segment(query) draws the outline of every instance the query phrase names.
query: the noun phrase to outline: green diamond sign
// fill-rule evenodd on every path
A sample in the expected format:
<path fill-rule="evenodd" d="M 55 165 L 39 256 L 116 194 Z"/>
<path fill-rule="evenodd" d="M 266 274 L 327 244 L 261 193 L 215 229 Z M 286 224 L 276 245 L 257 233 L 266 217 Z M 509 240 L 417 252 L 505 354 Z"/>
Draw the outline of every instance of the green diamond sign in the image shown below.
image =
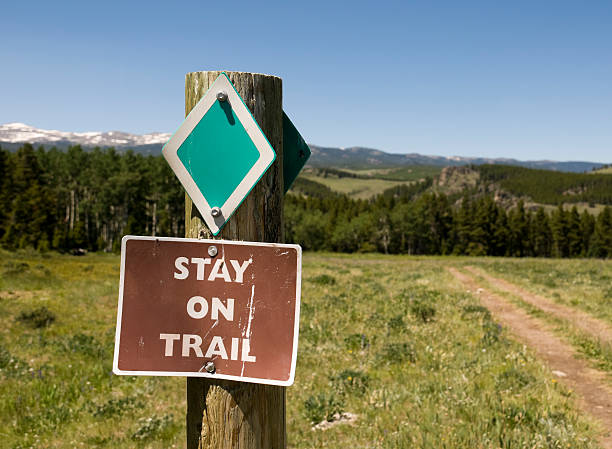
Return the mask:
<path fill-rule="evenodd" d="M 225 73 L 221 73 L 161 151 L 202 216 L 213 235 L 217 235 L 221 229 L 273 162 L 276 156 L 275 152 Z"/>
<path fill-rule="evenodd" d="M 283 111 L 283 167 L 284 191 L 286 194 L 311 155 L 311 151 L 305 141 L 287 115 Z"/>

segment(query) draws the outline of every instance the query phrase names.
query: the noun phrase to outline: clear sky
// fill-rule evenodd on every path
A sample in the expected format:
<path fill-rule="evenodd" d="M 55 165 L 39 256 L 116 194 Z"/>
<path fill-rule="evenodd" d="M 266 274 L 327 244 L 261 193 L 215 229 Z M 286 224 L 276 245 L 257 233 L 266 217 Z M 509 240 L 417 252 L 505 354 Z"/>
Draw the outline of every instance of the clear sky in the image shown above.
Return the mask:
<path fill-rule="evenodd" d="M 308 142 L 325 146 L 365 146 L 395 153 L 415 152 L 432 155 L 453 155 L 612 162 L 612 1 L 375 1 L 184 1 L 180 2 L 128 1 L 3 1 L 0 17 L 0 123 L 23 122 L 40 128 L 76 131 L 174 132 L 182 121 L 184 109 L 184 74 L 200 70 L 236 70 L 273 74 L 283 78 L 284 108 Z"/>

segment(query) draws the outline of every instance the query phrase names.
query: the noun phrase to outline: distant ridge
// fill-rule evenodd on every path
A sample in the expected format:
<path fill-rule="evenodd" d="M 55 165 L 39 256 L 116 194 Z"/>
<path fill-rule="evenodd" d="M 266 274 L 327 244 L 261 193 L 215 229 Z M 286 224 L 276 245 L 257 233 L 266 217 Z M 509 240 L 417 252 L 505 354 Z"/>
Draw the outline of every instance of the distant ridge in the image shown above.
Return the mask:
<path fill-rule="evenodd" d="M 310 144 L 312 155 L 308 165 L 315 167 L 330 167 L 352 169 L 385 168 L 406 165 L 423 165 L 444 166 L 479 165 L 488 164 L 513 165 L 539 169 L 580 173 L 603 167 L 604 163 L 584 161 L 552 161 L 548 160 L 530 161 L 523 161 L 507 158 L 487 158 L 465 157 L 455 156 L 451 157 L 422 155 L 417 153 L 403 154 L 386 153 L 379 150 L 361 147 L 351 147 L 346 149 L 327 147 L 322 147 Z"/>
<path fill-rule="evenodd" d="M 537 161 L 523 161 L 505 158 L 480 158 L 455 156 L 451 157 L 422 155 L 417 153 L 403 154 L 388 153 L 375 149 L 361 147 L 339 148 L 310 145 L 312 152 L 308 165 L 315 167 L 327 167 L 357 169 L 386 168 L 408 165 L 457 166 L 473 164 L 475 165 L 490 164 L 514 165 L 532 168 L 580 173 L 603 167 L 603 163 L 583 161 L 566 161 L 562 162 L 545 160 Z M 113 147 L 121 151 L 130 149 L 145 155 L 159 155 L 162 147 L 172 135 L 168 133 L 152 133 L 140 135 L 118 131 L 100 132 L 85 132 L 79 133 L 40 129 L 21 123 L 9 123 L 0 126 L 0 147 L 14 151 L 26 142 L 36 146 L 43 145 L 48 148 L 55 147 L 62 149 L 78 144 L 85 148 L 105 147 Z"/>

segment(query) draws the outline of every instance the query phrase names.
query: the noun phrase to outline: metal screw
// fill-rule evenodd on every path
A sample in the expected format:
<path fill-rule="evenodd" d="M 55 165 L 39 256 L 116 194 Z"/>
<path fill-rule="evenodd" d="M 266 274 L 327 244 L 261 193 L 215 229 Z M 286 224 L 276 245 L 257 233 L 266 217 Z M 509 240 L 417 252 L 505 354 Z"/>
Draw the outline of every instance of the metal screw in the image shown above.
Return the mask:
<path fill-rule="evenodd" d="M 215 373 L 216 369 L 216 368 L 213 362 L 211 361 L 205 363 L 205 369 L 208 373 L 213 374 Z"/>
<path fill-rule="evenodd" d="M 221 91 L 217 93 L 217 98 L 220 102 L 224 102 L 227 101 L 228 97 L 227 93 L 223 91 Z"/>
<path fill-rule="evenodd" d="M 218 253 L 217 247 L 213 245 L 212 245 L 208 247 L 208 253 L 210 257 L 215 257 Z"/>
<path fill-rule="evenodd" d="M 221 209 L 218 207 L 213 207 L 211 210 L 211 215 L 216 218 L 217 217 L 221 216 Z"/>

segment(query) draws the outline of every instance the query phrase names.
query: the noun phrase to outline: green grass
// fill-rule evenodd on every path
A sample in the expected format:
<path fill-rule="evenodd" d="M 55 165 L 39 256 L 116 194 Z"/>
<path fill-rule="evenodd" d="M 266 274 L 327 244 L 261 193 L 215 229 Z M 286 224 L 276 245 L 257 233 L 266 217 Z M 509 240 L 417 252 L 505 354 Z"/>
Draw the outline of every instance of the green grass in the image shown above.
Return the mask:
<path fill-rule="evenodd" d="M 442 167 L 416 165 L 403 167 L 360 170 L 344 169 L 340 170 L 330 169 L 330 173 L 326 174 L 324 169 L 308 168 L 299 177 L 325 185 L 333 191 L 338 193 L 345 194 L 355 199 L 368 199 L 380 194 L 392 187 L 403 184 L 408 184 L 422 180 L 429 176 L 433 177 L 441 172 Z M 355 175 L 359 177 L 343 176 L 343 174 L 350 175 Z"/>
<path fill-rule="evenodd" d="M 111 374 L 115 324 L 119 267 L 117 256 L 97 255 L 78 257 L 52 255 L 48 256 L 1 253 L 0 314 L 2 321 L 0 332 L 0 447 L 13 448 L 44 447 L 75 447 L 83 443 L 86 447 L 183 447 L 182 433 L 184 406 L 183 379 L 170 378 L 120 377 Z M 53 320 L 46 324 L 26 317 L 52 316 Z"/>
<path fill-rule="evenodd" d="M 352 198 L 357 199 L 368 199 L 377 195 L 392 187 L 402 184 L 406 184 L 406 182 L 400 181 L 391 181 L 380 179 L 343 178 L 333 177 L 326 177 L 310 175 L 303 175 L 303 178 L 320 183 L 328 187 L 337 193 L 346 194 Z"/>
<path fill-rule="evenodd" d="M 417 165 L 413 166 L 405 166 L 394 168 L 371 169 L 361 170 L 343 170 L 345 171 L 359 175 L 369 176 L 373 178 L 395 181 L 418 181 L 428 176 L 433 177 L 441 173 L 443 167 L 439 166 Z"/>
<path fill-rule="evenodd" d="M 600 169 L 589 172 L 591 174 L 612 174 L 612 166 L 608 166 Z"/>
<path fill-rule="evenodd" d="M 476 300 L 454 282 L 444 268 L 458 259 L 305 254 L 298 364 L 295 384 L 287 389 L 287 415 L 289 448 L 342 447 L 406 448 L 595 448 L 596 426 L 577 411 L 573 394 L 551 379 L 550 372 L 521 345 L 513 342 Z M 92 255 L 81 257 L 2 253 L 0 271 L 0 447 L 15 448 L 33 447 L 184 447 L 184 379 L 148 377 L 118 377 L 111 374 L 119 262 L 118 256 Z M 343 411 L 359 415 L 354 425 L 340 424 L 327 430 L 312 430 L 312 425 Z"/>

